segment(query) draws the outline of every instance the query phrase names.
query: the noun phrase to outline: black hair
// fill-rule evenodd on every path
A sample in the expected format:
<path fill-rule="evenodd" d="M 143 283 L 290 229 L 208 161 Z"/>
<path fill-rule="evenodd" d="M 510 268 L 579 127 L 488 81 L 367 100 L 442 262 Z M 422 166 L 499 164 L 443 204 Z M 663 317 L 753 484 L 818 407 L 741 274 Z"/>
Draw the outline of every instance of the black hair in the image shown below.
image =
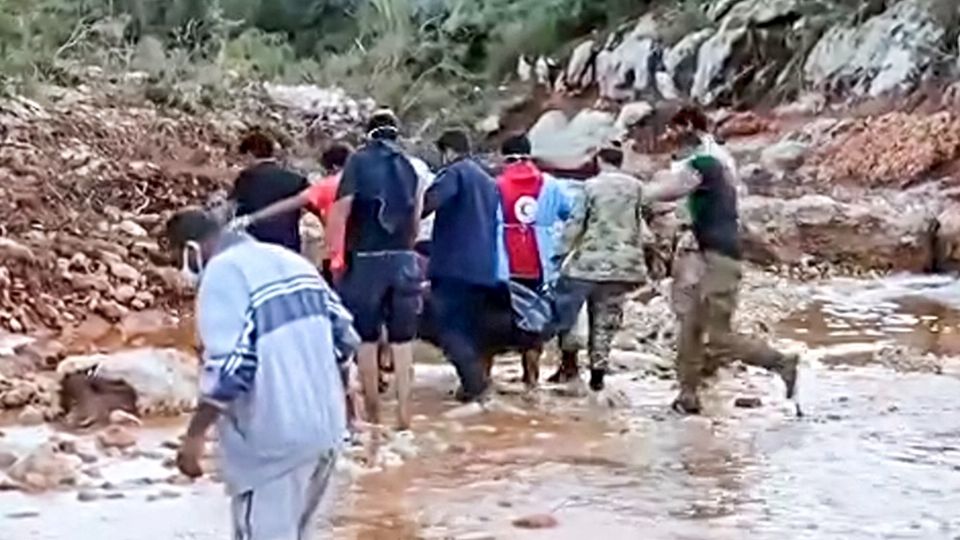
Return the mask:
<path fill-rule="evenodd" d="M 688 105 L 682 107 L 674 114 L 669 123 L 673 128 L 678 128 L 703 132 L 708 132 L 710 125 L 710 121 L 706 114 L 701 107 L 694 105 Z"/>
<path fill-rule="evenodd" d="M 178 250 L 191 241 L 202 242 L 220 231 L 221 227 L 217 220 L 210 214 L 201 209 L 191 208 L 176 213 L 167 221 L 165 229 L 165 236 L 171 247 Z"/>
<path fill-rule="evenodd" d="M 321 154 L 321 165 L 328 171 L 339 170 L 343 168 L 352 152 L 352 148 L 345 143 L 335 143 Z"/>
<path fill-rule="evenodd" d="M 387 139 L 393 139 L 397 138 L 399 127 L 398 120 L 394 113 L 388 110 L 381 110 L 373 114 L 368 121 L 367 126 L 367 132 L 372 138 Z"/>
<path fill-rule="evenodd" d="M 624 160 L 624 153 L 619 144 L 615 145 L 606 146 L 600 149 L 597 155 L 600 161 L 618 168 L 622 167 Z"/>
<path fill-rule="evenodd" d="M 436 142 L 436 146 L 441 153 L 445 152 L 449 150 L 461 155 L 469 154 L 471 150 L 468 135 L 463 130 L 457 129 L 452 129 L 444 132 Z"/>
<path fill-rule="evenodd" d="M 518 134 L 508 138 L 501 144 L 501 155 L 530 155 L 532 150 L 530 141 L 526 135 L 522 134 Z"/>
<path fill-rule="evenodd" d="M 273 157 L 274 153 L 274 140 L 267 134 L 259 130 L 253 130 L 244 135 L 239 146 L 239 152 L 242 154 L 250 154 L 259 159 L 267 159 Z"/>

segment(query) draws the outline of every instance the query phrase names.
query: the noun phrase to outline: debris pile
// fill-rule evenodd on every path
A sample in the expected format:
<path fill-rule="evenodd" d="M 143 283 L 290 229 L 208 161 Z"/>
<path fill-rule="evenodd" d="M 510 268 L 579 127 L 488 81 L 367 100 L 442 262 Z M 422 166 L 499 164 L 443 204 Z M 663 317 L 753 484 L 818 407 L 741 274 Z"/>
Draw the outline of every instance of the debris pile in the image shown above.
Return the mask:
<path fill-rule="evenodd" d="M 814 157 L 816 178 L 824 182 L 854 182 L 868 187 L 881 186 L 901 187 L 915 183 L 939 167 L 960 158 L 960 117 L 952 112 L 945 111 L 934 114 L 904 113 L 897 112 L 856 120 L 836 139 L 819 150 Z"/>
<path fill-rule="evenodd" d="M 162 115 L 153 107 L 113 106 L 82 98 L 45 106 L 20 98 L 0 102 L 0 223 L 0 326 L 15 332 L 34 332 L 46 328 L 58 330 L 79 321 L 92 312 L 114 322 L 129 312 L 177 301 L 179 288 L 175 270 L 161 268 L 166 258 L 156 239 L 164 218 L 172 210 L 201 202 L 223 186 L 230 173 L 227 157 L 231 133 L 215 121 L 184 115 Z"/>

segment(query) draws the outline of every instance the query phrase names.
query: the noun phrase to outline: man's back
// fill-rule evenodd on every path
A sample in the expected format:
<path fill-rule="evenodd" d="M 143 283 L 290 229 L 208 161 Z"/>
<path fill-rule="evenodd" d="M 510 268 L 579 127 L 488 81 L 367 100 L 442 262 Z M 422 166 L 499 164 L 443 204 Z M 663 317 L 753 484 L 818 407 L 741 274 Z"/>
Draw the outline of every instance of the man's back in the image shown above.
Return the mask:
<path fill-rule="evenodd" d="M 272 161 L 264 161 L 244 170 L 236 180 L 231 198 L 237 203 L 237 216 L 252 214 L 284 199 L 294 196 L 308 187 L 308 182 L 304 177 L 284 169 Z M 299 253 L 301 246 L 299 230 L 299 221 L 301 214 L 300 210 L 291 212 L 253 224 L 249 229 L 250 234 L 260 241 L 280 245 Z"/>
<path fill-rule="evenodd" d="M 250 489 L 316 457 L 320 452 L 337 448 L 345 428 L 346 417 L 343 390 L 335 352 L 335 310 L 342 310 L 338 300 L 309 262 L 285 249 L 240 236 L 232 238 L 230 245 L 212 259 L 205 269 L 198 297 L 198 324 L 206 355 L 200 389 L 207 400 L 227 404 L 219 425 L 225 479 L 232 492 Z"/>
<path fill-rule="evenodd" d="M 348 253 L 412 250 L 417 231 L 416 200 L 419 182 L 417 174 L 412 164 L 393 142 L 376 140 L 370 143 L 350 157 L 344 169 L 338 189 L 337 198 L 354 197 L 346 231 L 346 249 Z"/>
<path fill-rule="evenodd" d="M 443 191 L 451 194 L 437 209 L 434 228 L 432 254 L 429 273 L 431 278 L 455 278 L 479 285 L 491 286 L 496 284 L 496 258 L 497 250 L 496 227 L 496 215 L 499 202 L 494 180 L 472 159 L 464 158 L 451 165 L 438 176 L 436 183 L 427 194 L 428 206 L 433 195 L 443 196 Z"/>

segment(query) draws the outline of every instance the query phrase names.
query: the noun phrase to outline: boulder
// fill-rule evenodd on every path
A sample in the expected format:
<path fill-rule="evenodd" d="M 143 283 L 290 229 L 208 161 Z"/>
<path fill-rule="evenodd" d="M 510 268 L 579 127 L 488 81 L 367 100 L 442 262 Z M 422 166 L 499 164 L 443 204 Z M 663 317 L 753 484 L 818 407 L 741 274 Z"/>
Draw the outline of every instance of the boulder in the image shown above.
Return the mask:
<path fill-rule="evenodd" d="M 795 171 L 802 166 L 809 151 L 809 146 L 803 142 L 788 140 L 783 140 L 764 149 L 761 154 L 761 162 L 764 167 L 779 177 L 783 177 L 786 173 Z"/>
<path fill-rule="evenodd" d="M 591 68 L 591 64 L 594 60 L 593 56 L 596 45 L 595 40 L 586 40 L 575 47 L 571 54 L 564 73 L 564 80 L 567 88 L 573 90 L 588 87 L 596 82 L 596 77 L 595 70 Z"/>
<path fill-rule="evenodd" d="M 137 291 L 132 285 L 122 285 L 113 290 L 113 298 L 122 304 L 127 304 L 136 297 Z"/>
<path fill-rule="evenodd" d="M 685 36 L 665 53 L 663 60 L 666 73 L 674 83 L 680 93 L 688 94 L 692 87 L 697 67 L 698 52 L 703 44 L 714 34 L 715 29 L 707 28 L 689 34 Z"/>
<path fill-rule="evenodd" d="M 105 449 L 112 448 L 126 449 L 137 445 L 137 438 L 134 432 L 121 425 L 112 425 L 97 434 L 97 441 L 100 446 Z"/>
<path fill-rule="evenodd" d="M 900 0 L 881 13 L 856 26 L 837 26 L 829 29 L 814 46 L 804 65 L 805 80 L 814 87 L 826 90 L 842 90 L 856 97 L 875 97 L 906 92 L 914 88 L 940 58 L 948 37 L 950 25 L 958 17 L 955 0 Z"/>
<path fill-rule="evenodd" d="M 562 111 L 547 111 L 528 132 L 534 157 L 557 168 L 574 170 L 584 166 L 592 157 L 593 151 L 610 138 L 620 136 L 623 131 L 616 127 L 615 116 L 609 112 L 587 109 L 579 113 L 569 121 Z"/>
<path fill-rule="evenodd" d="M 78 457 L 61 452 L 51 443 L 45 443 L 17 461 L 8 471 L 9 477 L 30 489 L 43 490 L 55 488 L 59 486 L 71 484 L 76 482 L 82 462 Z"/>
<path fill-rule="evenodd" d="M 740 25 L 726 25 L 702 43 L 697 55 L 697 66 L 690 92 L 691 97 L 705 105 L 712 105 L 718 97 L 728 79 L 724 76 L 734 54 L 735 48 L 748 33 L 748 27 Z"/>
<path fill-rule="evenodd" d="M 662 54 L 658 33 L 658 25 L 654 17 L 649 15 L 640 19 L 632 31 L 625 35 L 619 45 L 612 49 L 603 51 L 597 58 L 597 67 L 600 96 L 616 101 L 633 99 L 645 92 L 655 89 L 655 58 Z"/>
<path fill-rule="evenodd" d="M 119 279 L 129 282 L 138 282 L 141 276 L 140 272 L 130 265 L 120 261 L 116 261 L 109 263 L 110 273 Z"/>
<path fill-rule="evenodd" d="M 937 220 L 936 253 L 936 271 L 960 271 L 960 203 L 953 203 L 941 212 Z"/>
<path fill-rule="evenodd" d="M 627 104 L 621 107 L 619 114 L 614 124 L 618 130 L 627 130 L 650 116 L 654 111 L 653 107 L 646 100 Z"/>
<path fill-rule="evenodd" d="M 133 238 L 143 238 L 148 236 L 148 232 L 142 226 L 135 222 L 130 220 L 126 220 L 117 225 L 117 230 Z"/>
<path fill-rule="evenodd" d="M 36 426 L 45 422 L 44 412 L 39 407 L 33 406 L 27 406 L 22 409 L 17 418 L 19 424 L 23 426 Z"/>
<path fill-rule="evenodd" d="M 741 220 L 742 238 L 746 258 L 761 264 L 785 263 L 796 264 L 811 256 L 837 264 L 852 264 L 861 268 L 921 272 L 929 270 L 933 262 L 933 235 L 936 213 L 924 206 L 895 205 L 878 198 L 855 203 L 844 203 L 823 195 L 807 195 L 789 200 L 749 195 L 741 201 Z"/>
<path fill-rule="evenodd" d="M 191 409 L 194 405 L 198 382 L 197 363 L 194 357 L 175 349 L 163 349 L 143 348 L 109 354 L 67 357 L 58 367 L 58 373 L 63 377 L 92 370 L 98 379 L 121 382 L 132 387 L 136 394 L 138 411 L 142 417 L 154 413 L 176 413 Z"/>
<path fill-rule="evenodd" d="M 36 257 L 32 249 L 12 239 L 4 237 L 0 237 L 0 260 L 4 260 L 9 259 L 22 262 L 30 262 L 35 261 Z"/>

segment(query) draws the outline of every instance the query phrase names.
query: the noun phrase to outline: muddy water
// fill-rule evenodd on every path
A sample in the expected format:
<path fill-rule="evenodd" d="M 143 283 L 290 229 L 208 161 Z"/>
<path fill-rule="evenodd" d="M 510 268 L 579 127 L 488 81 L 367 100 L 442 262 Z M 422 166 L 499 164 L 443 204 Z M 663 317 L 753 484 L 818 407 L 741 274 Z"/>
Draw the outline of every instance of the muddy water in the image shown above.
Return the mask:
<path fill-rule="evenodd" d="M 783 335 L 817 347 L 847 344 L 872 344 L 897 343 L 925 352 L 941 355 L 960 355 L 960 282 L 950 277 L 932 276 L 901 276 L 873 283 L 866 283 L 855 280 L 839 280 L 820 288 L 809 308 L 786 319 L 780 324 Z"/>
<path fill-rule="evenodd" d="M 464 418 L 444 418 L 443 413 L 453 407 L 444 394 L 454 381 L 444 366 L 423 366 L 418 376 L 415 450 L 406 452 L 406 463 L 344 481 L 330 502 L 328 527 L 334 539 L 570 539 L 593 538 L 686 540 L 691 539 L 960 539 L 960 443 L 960 382 L 955 377 L 895 372 L 878 366 L 829 364 L 818 361 L 837 348 L 888 341 L 948 350 L 953 346 L 938 339 L 956 326 L 955 308 L 960 289 L 952 280 L 901 279 L 876 286 L 853 282 L 837 282 L 818 290 L 819 310 L 797 314 L 781 329 L 784 337 L 811 345 L 802 384 L 802 401 L 807 414 L 799 420 L 781 396 L 782 384 L 762 372 L 725 370 L 706 396 L 707 416 L 685 419 L 672 415 L 665 406 L 675 391 L 671 381 L 622 375 L 610 383 L 630 404 L 616 410 L 590 399 L 562 397 L 546 388 L 535 402 L 507 394 L 498 412 Z M 42 496 L 0 493 L 0 538 L 62 540 L 80 538 L 111 540 L 228 538 L 226 504 L 218 486 L 209 480 L 190 486 L 168 486 L 162 482 L 170 474 L 153 459 L 143 457 L 103 463 L 103 475 L 125 499 L 80 503 L 74 490 Z M 514 518 L 550 512 L 560 522 L 555 529 L 528 531 L 512 527 Z M 180 426 L 149 428 L 140 445 L 155 450 L 159 442 L 176 434 Z M 735 409 L 733 399 L 746 396 L 762 398 L 762 409 Z M 501 382 L 515 380 L 518 368 L 508 364 L 497 373 Z M 22 440 L 31 433 L 7 430 L 7 438 Z"/>

